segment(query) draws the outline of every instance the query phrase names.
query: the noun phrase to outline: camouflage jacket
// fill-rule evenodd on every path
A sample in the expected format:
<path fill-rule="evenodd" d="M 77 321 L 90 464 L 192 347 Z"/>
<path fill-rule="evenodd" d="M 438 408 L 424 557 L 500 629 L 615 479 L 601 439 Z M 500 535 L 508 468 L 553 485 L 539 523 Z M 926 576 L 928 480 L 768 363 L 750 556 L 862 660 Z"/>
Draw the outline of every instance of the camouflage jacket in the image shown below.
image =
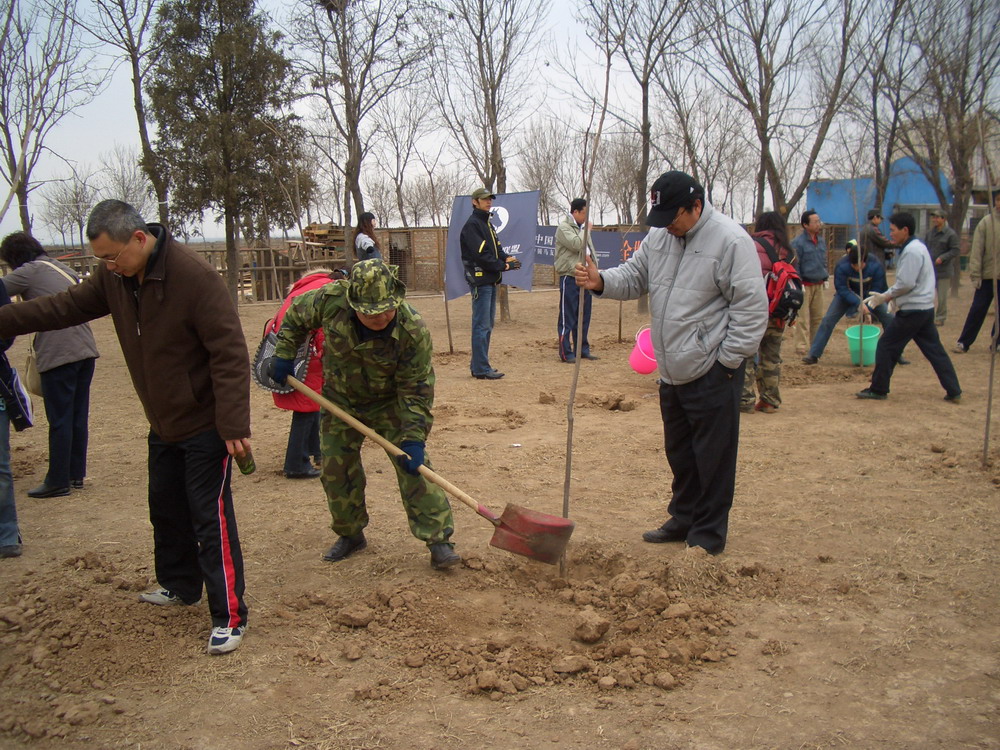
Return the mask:
<path fill-rule="evenodd" d="M 398 308 L 394 326 L 388 338 L 360 342 L 353 322 L 354 312 L 347 302 L 348 284 L 329 284 L 296 298 L 285 314 L 278 336 L 276 356 L 291 359 L 310 331 L 321 327 L 325 336 L 323 358 L 324 387 L 323 395 L 364 422 L 367 411 L 389 409 L 395 412 L 403 429 L 403 440 L 425 441 L 431 428 L 435 377 L 432 365 L 432 346 L 430 334 L 419 314 L 405 300 Z"/>

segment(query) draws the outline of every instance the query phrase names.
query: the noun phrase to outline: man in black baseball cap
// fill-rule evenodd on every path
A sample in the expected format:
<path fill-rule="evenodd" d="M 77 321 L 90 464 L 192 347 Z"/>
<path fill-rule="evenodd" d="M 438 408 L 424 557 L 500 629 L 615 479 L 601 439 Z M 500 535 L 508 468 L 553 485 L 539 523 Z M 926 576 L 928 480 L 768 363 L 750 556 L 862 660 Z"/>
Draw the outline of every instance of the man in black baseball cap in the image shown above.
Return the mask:
<path fill-rule="evenodd" d="M 680 209 L 691 209 L 696 200 L 704 203 L 704 188 L 689 175 L 679 171 L 670 171 L 660 176 L 653 184 L 650 194 L 650 208 L 646 222 L 650 227 L 667 228 L 670 232 L 670 227 L 675 220 Z M 676 236 L 683 236 L 672 232 Z"/>
<path fill-rule="evenodd" d="M 667 510 L 669 518 L 663 525 L 642 535 L 650 543 L 681 542 L 717 555 L 726 547 L 729 513 L 734 495 L 739 429 L 739 409 L 746 359 L 756 353 L 768 322 L 768 302 L 754 241 L 740 225 L 707 203 L 704 188 L 684 172 L 672 171 L 659 176 L 651 188 L 647 223 L 651 228 L 641 246 L 623 265 L 601 272 L 591 260 L 576 266 L 576 283 L 600 296 L 616 299 L 635 299 L 648 292 L 654 349 L 659 371 L 659 393 L 667 457 L 672 473 L 672 491 Z"/>

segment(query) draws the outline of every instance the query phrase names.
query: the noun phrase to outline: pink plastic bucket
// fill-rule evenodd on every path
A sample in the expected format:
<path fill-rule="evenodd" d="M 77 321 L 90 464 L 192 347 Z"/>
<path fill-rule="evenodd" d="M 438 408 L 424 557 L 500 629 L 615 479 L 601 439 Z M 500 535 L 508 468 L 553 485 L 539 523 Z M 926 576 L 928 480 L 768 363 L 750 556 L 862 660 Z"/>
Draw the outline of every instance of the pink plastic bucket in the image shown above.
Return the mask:
<path fill-rule="evenodd" d="M 657 369 L 657 363 L 652 345 L 650 329 L 647 327 L 640 330 L 636 336 L 636 342 L 629 357 L 629 365 L 637 374 L 646 375 L 650 374 Z"/>
<path fill-rule="evenodd" d="M 648 327 L 643 327 L 636 335 L 636 342 L 639 348 L 644 355 L 655 362 L 655 354 L 651 339 L 651 329 Z"/>

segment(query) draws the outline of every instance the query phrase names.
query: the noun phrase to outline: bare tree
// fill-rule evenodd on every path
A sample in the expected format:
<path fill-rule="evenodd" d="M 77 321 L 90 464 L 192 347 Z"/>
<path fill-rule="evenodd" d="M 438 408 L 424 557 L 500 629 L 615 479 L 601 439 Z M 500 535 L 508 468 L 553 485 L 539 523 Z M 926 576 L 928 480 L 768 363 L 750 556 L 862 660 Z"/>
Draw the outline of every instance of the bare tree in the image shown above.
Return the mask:
<path fill-rule="evenodd" d="M 746 118 L 702 78 L 695 67 L 666 66 L 657 72 L 656 79 L 665 105 L 657 121 L 665 124 L 663 130 L 653 133 L 652 144 L 655 151 L 670 166 L 687 171 L 705 187 L 708 200 L 723 209 L 729 201 L 729 214 L 733 216 L 735 196 L 752 182 L 755 171 L 751 129 L 746 126 Z M 667 150 L 668 144 L 675 149 Z"/>
<path fill-rule="evenodd" d="M 420 19 L 420 10 L 413 0 L 301 0 L 292 22 L 297 47 L 305 53 L 299 63 L 301 73 L 309 82 L 311 95 L 321 102 L 324 116 L 330 120 L 343 145 L 345 157 L 341 163 L 330 161 L 339 168 L 344 178 L 344 222 L 351 223 L 351 201 L 357 214 L 365 211 L 360 181 L 362 166 L 373 133 L 375 113 L 391 93 L 412 84 L 420 72 L 419 64 L 427 59 L 429 42 Z"/>
<path fill-rule="evenodd" d="M 167 227 L 169 217 L 168 194 L 168 182 L 158 156 L 152 145 L 148 127 L 147 106 L 143 94 L 148 74 L 156 65 L 161 50 L 152 40 L 152 32 L 159 0 L 93 0 L 92 16 L 77 19 L 77 23 L 96 39 L 116 50 L 119 61 L 128 65 L 131 77 L 133 103 L 141 149 L 141 164 L 155 195 L 159 222 Z"/>
<path fill-rule="evenodd" d="M 32 189 L 32 173 L 45 149 L 45 140 L 54 127 L 74 108 L 91 100 L 100 90 L 99 78 L 94 73 L 93 58 L 81 45 L 77 29 L 70 17 L 75 6 L 75 0 L 0 0 L 0 24 L 4 28 L 0 48 L 0 156 L 2 160 L 2 175 L 9 188 L 9 193 L 0 208 L 0 220 L 5 215 L 12 199 L 17 197 L 22 230 L 30 232 L 32 223 L 27 197 Z"/>
<path fill-rule="evenodd" d="M 803 197 L 827 133 L 858 73 L 853 60 L 867 53 L 865 44 L 856 44 L 859 23 L 870 0 L 717 0 L 698 18 L 699 43 L 693 47 L 691 56 L 724 95 L 743 108 L 751 119 L 758 145 L 756 214 L 763 210 L 765 189 L 769 189 L 774 209 L 785 214 Z"/>
<path fill-rule="evenodd" d="M 638 138 L 639 156 L 632 175 L 635 184 L 633 192 L 637 199 L 637 222 L 645 219 L 651 144 L 650 96 L 656 71 L 671 64 L 670 58 L 687 47 L 688 41 L 685 22 L 688 5 L 688 0 L 585 0 L 581 8 L 588 35 L 599 47 L 608 47 L 613 56 L 622 60 L 638 87 L 638 96 L 629 98 L 626 105 L 611 108 L 609 113 L 625 126 L 633 129 Z M 638 113 L 630 105 L 638 99 Z"/>
<path fill-rule="evenodd" d="M 72 236 L 72 221 L 68 207 L 68 200 L 65 195 L 67 188 L 64 180 L 54 180 L 47 183 L 40 188 L 41 208 L 38 214 L 44 224 L 61 236 L 62 246 L 67 246 L 67 230 Z"/>
<path fill-rule="evenodd" d="M 376 118 L 378 135 L 377 148 L 373 151 L 379 167 L 389 178 L 394 188 L 396 210 L 405 228 L 409 226 L 404 203 L 403 186 L 409 166 L 416 152 L 418 140 L 427 128 L 427 120 L 431 106 L 426 94 L 417 87 L 410 87 L 383 100 Z"/>
<path fill-rule="evenodd" d="M 364 184 L 364 191 L 368 198 L 368 207 L 376 216 L 378 225 L 383 226 L 390 224 L 397 209 L 397 203 L 396 190 L 390 178 L 382 172 L 375 171 L 369 172 Z"/>
<path fill-rule="evenodd" d="M 517 161 L 520 175 L 519 184 L 526 189 L 540 191 L 539 208 L 539 221 L 544 224 L 551 224 L 551 214 L 567 207 L 570 200 L 579 196 L 572 194 L 567 196 L 559 190 L 559 173 L 564 164 L 566 153 L 571 142 L 567 137 L 567 127 L 555 119 L 551 117 L 533 121 L 521 138 Z"/>
<path fill-rule="evenodd" d="M 641 192 L 638 192 L 639 183 L 637 177 L 643 158 L 641 141 L 634 132 L 606 134 L 603 139 L 601 160 L 597 164 L 593 195 L 596 200 L 602 194 L 616 211 L 617 223 L 627 225 L 643 223 L 645 213 L 644 200 L 648 178 L 644 175 Z M 643 206 L 638 213 L 635 208 Z"/>
<path fill-rule="evenodd" d="M 42 192 L 42 216 L 46 223 L 61 233 L 65 247 L 67 230 L 72 241 L 79 239 L 81 249 L 85 247 L 83 232 L 90 212 L 97 201 L 97 192 L 94 184 L 94 173 L 88 166 L 76 169 L 67 177 L 47 182 Z"/>
<path fill-rule="evenodd" d="M 96 188 L 99 195 L 103 198 L 114 198 L 130 204 L 143 216 L 150 216 L 156 210 L 154 189 L 142 165 L 142 155 L 138 150 L 118 144 L 111 151 L 100 155 L 100 162 L 104 165 L 98 176 Z"/>
<path fill-rule="evenodd" d="M 453 198 L 457 195 L 466 192 L 467 188 L 461 186 L 466 182 L 457 169 L 449 169 L 439 167 L 444 151 L 443 146 L 439 146 L 438 150 L 432 153 L 428 149 L 417 152 L 418 159 L 426 175 L 426 184 L 422 181 L 415 183 L 419 186 L 427 185 L 424 201 L 426 203 L 429 217 L 435 226 L 447 225 Z"/>
<path fill-rule="evenodd" d="M 948 202 L 940 186 L 938 176 L 943 171 L 949 175 L 954 196 L 949 218 L 953 227 L 962 227 L 971 197 L 977 153 L 980 143 L 980 118 L 988 118 L 990 112 L 995 113 L 1000 102 L 997 83 L 1000 78 L 1000 5 L 993 0 L 919 0 L 920 5 L 914 14 L 921 19 L 940 19 L 940 23 L 924 20 L 913 29 L 913 39 L 919 48 L 918 65 L 910 74 L 918 84 L 913 102 L 903 113 L 901 140 L 907 153 L 914 159 L 936 190 L 941 206 L 947 206 Z"/>
<path fill-rule="evenodd" d="M 452 135 L 454 147 L 460 151 L 485 187 L 500 192 L 507 191 L 507 169 L 505 149 L 527 114 L 527 93 L 533 78 L 531 73 L 537 58 L 538 35 L 545 16 L 545 4 L 530 0 L 441 0 L 441 7 L 447 22 L 435 50 L 431 89 L 442 124 Z"/>

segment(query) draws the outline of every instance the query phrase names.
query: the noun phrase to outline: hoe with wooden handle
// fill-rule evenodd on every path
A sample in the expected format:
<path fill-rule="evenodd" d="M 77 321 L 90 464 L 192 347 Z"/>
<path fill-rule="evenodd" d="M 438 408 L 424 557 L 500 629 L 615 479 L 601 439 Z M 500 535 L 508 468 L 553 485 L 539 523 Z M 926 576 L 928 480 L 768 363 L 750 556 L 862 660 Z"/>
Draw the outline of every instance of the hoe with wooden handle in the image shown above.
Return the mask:
<path fill-rule="evenodd" d="M 420 465 L 419 471 L 427 480 L 436 484 L 490 522 L 495 528 L 490 545 L 516 554 L 550 564 L 556 564 L 564 552 L 576 523 L 569 519 L 538 512 L 513 504 L 508 504 L 501 515 L 497 515 L 425 465 Z M 290 375 L 286 382 L 292 387 L 305 395 L 365 436 L 375 441 L 393 457 L 408 455 L 398 447 L 312 389 Z"/>

